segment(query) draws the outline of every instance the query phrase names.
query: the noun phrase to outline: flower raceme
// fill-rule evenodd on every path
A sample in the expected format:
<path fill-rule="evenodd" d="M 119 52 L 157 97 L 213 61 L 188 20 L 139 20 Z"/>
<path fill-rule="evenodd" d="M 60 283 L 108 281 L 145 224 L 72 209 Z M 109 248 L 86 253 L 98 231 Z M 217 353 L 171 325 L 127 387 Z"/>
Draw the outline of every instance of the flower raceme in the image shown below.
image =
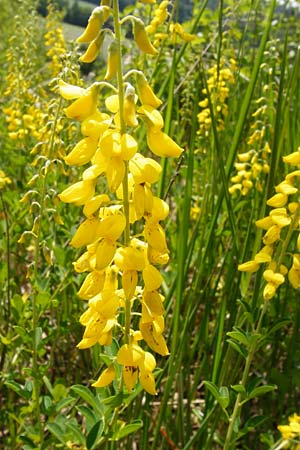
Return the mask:
<path fill-rule="evenodd" d="M 268 216 L 256 221 L 256 226 L 266 231 L 263 238 L 264 247 L 255 255 L 253 259 L 239 265 L 238 270 L 246 272 L 254 272 L 258 270 L 261 264 L 267 264 L 266 270 L 262 273 L 266 283 L 263 293 L 264 300 L 269 300 L 273 298 L 279 286 L 285 282 L 286 274 L 290 283 L 296 289 L 300 287 L 300 235 L 299 231 L 300 219 L 299 185 L 300 177 L 300 147 L 297 151 L 287 156 L 283 157 L 283 161 L 288 164 L 298 166 L 298 169 L 289 173 L 281 183 L 276 186 L 276 193 L 267 201 L 267 205 L 272 208 Z"/>
<path fill-rule="evenodd" d="M 59 90 L 62 97 L 71 102 L 64 110 L 67 117 L 81 122 L 81 131 L 84 136 L 64 159 L 67 165 L 86 166 L 81 179 L 65 189 L 59 196 L 63 202 L 82 205 L 85 218 L 79 226 L 71 240 L 72 247 L 86 249 L 74 264 L 75 272 L 87 274 L 78 293 L 79 297 L 87 302 L 87 308 L 80 318 L 80 322 L 85 328 L 82 340 L 77 344 L 80 349 L 88 348 L 96 344 L 111 345 L 113 336 L 121 330 L 124 340 L 117 353 L 95 383 L 93 387 L 105 387 L 115 379 L 118 365 L 122 367 L 123 381 L 129 392 L 134 388 L 138 380 L 146 391 L 152 394 L 156 393 L 153 371 L 157 365 L 154 356 L 142 348 L 141 341 L 145 342 L 151 350 L 163 356 L 169 353 L 164 337 L 164 297 L 158 292 L 163 281 L 158 266 L 168 263 L 169 255 L 165 233 L 161 223 L 167 217 L 169 210 L 167 203 L 152 193 L 152 185 L 158 181 L 162 166 L 155 160 L 142 154 L 134 135 L 136 129 L 141 125 L 146 127 L 148 148 L 157 156 L 178 157 L 183 150 L 163 131 L 164 121 L 158 109 L 162 102 L 154 93 L 142 72 L 131 70 L 131 74 L 135 74 L 136 88 L 124 80 L 125 92 L 110 85 L 114 93 L 105 99 L 106 112 L 98 110 L 98 98 L 103 82 L 97 82 L 86 89 L 59 80 Z M 100 6 L 93 12 L 86 30 L 78 40 L 82 42 L 94 41 L 101 32 L 101 27 L 110 12 L 106 2 L 106 6 Z M 145 28 L 137 18 L 135 22 L 135 40 L 143 51 L 149 52 L 149 42 L 145 40 Z M 107 192 L 98 192 L 99 177 L 106 180 Z M 134 329 L 131 322 L 133 312 L 140 317 L 138 329 Z M 115 79 L 115 69 L 111 73 L 106 79 Z M 132 228 L 142 231 L 136 237 Z M 117 57 L 113 66 L 118 67 L 120 63 Z"/>

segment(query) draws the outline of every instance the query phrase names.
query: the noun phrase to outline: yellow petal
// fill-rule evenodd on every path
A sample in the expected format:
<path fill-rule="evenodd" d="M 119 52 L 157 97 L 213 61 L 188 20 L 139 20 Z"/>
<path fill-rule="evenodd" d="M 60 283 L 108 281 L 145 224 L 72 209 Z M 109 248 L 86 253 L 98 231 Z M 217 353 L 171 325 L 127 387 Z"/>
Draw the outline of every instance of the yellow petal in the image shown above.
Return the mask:
<path fill-rule="evenodd" d="M 161 285 L 163 281 L 163 279 L 159 271 L 155 267 L 150 264 L 147 264 L 142 273 L 145 286 L 146 290 L 152 291 L 158 289 Z"/>
<path fill-rule="evenodd" d="M 155 155 L 162 157 L 178 157 L 184 151 L 165 133 L 150 126 L 147 131 L 147 142 L 150 149 Z"/>
<path fill-rule="evenodd" d="M 111 262 L 114 256 L 116 249 L 116 242 L 112 241 L 109 239 L 102 239 L 98 245 L 97 247 L 96 254 L 95 266 L 93 268 L 97 270 L 102 270 L 108 266 Z"/>
<path fill-rule="evenodd" d="M 137 366 L 144 358 L 144 351 L 139 345 L 135 344 L 123 344 L 125 345 L 121 346 L 117 354 L 117 362 L 125 366 Z"/>
<path fill-rule="evenodd" d="M 76 248 L 78 248 L 81 246 L 85 246 L 91 243 L 99 237 L 98 230 L 100 222 L 97 218 L 93 217 L 91 217 L 82 222 L 81 224 L 77 230 L 71 241 L 71 245 Z"/>
<path fill-rule="evenodd" d="M 156 395 L 155 380 L 153 374 L 150 372 L 149 372 L 142 370 L 139 375 L 139 379 L 142 386 L 148 393 L 152 395 Z"/>
<path fill-rule="evenodd" d="M 144 323 L 140 322 L 139 327 L 143 337 L 147 344 L 152 350 L 161 355 L 164 356 L 168 355 L 169 353 L 166 343 L 162 335 L 157 333 L 154 327 L 153 323 L 149 322 L 150 323 Z"/>
<path fill-rule="evenodd" d="M 114 380 L 115 376 L 115 369 L 113 364 L 112 364 L 106 368 L 99 377 L 97 381 L 92 384 L 93 387 L 104 387 L 108 385 Z"/>
<path fill-rule="evenodd" d="M 88 24 L 85 30 L 82 35 L 79 36 L 76 41 L 80 43 L 85 43 L 89 42 L 93 40 L 97 37 L 98 34 L 104 21 L 103 7 L 96 7 L 92 12 L 88 22 Z"/>
<path fill-rule="evenodd" d="M 67 165 L 83 165 L 89 162 L 92 158 L 97 148 L 97 141 L 89 137 L 88 137 L 81 140 L 74 148 L 64 159 Z"/>
<path fill-rule="evenodd" d="M 100 292 L 101 292 L 104 286 L 105 278 L 105 271 L 97 271 L 95 270 L 88 274 L 83 283 L 80 289 L 77 294 L 79 297 L 85 300 L 89 300 Z"/>
<path fill-rule="evenodd" d="M 66 99 L 70 100 L 82 97 L 82 96 L 86 95 L 87 91 L 83 88 L 78 86 L 67 83 L 62 80 L 59 80 L 58 85 L 59 83 L 59 92 L 62 97 Z"/>
<path fill-rule="evenodd" d="M 85 181 L 81 181 L 76 183 L 72 185 L 66 189 L 60 194 L 58 196 L 60 200 L 66 203 L 74 203 L 78 205 L 83 205 L 93 197 L 95 190 L 95 184 L 93 180 L 89 180 Z"/>

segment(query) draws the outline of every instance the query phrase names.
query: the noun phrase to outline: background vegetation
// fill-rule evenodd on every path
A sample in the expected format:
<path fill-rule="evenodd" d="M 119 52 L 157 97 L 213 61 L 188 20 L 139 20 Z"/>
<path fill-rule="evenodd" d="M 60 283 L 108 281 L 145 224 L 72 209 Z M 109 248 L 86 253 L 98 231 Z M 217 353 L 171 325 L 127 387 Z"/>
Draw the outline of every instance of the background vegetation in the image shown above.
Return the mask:
<path fill-rule="evenodd" d="M 279 4 L 274 1 L 221 1 L 210 4 L 206 1 L 188 3 L 187 15 L 178 16 L 178 1 L 158 31 L 166 35 L 164 40 L 150 36 L 160 52 L 153 58 L 140 54 L 128 30 L 124 30 L 123 56 L 128 65 L 144 71 L 154 90 L 163 101 L 164 130 L 186 150 L 179 160 L 162 160 L 163 170 L 157 193 L 169 203 L 171 213 L 165 225 L 171 259 L 163 271 L 166 314 L 166 338 L 171 351 L 170 358 L 159 358 L 156 373 L 157 397 L 144 393 L 140 386 L 130 394 L 118 391 L 116 385 L 95 389 L 90 386 L 107 362 L 107 354 L 115 355 L 119 344 L 116 340 L 108 349 L 77 350 L 76 346 L 83 336 L 79 318 L 86 307 L 76 294 L 84 278 L 74 272 L 72 264 L 80 254 L 69 243 L 79 223 L 78 208 L 60 203 L 57 195 L 76 179 L 82 169 L 66 167 L 63 158 L 81 138 L 78 123 L 68 120 L 63 111 L 66 105 L 57 92 L 57 80 L 62 77 L 70 83 L 86 87 L 96 80 L 103 80 L 106 69 L 106 42 L 97 62 L 86 65 L 77 62 L 84 49 L 61 34 L 64 14 L 75 24 L 85 25 L 90 13 L 83 2 L 58 2 L 63 14 L 51 6 L 45 19 L 36 12 L 45 9 L 45 3 L 32 0 L 0 1 L 1 42 L 0 189 L 0 448 L 14 450 L 70 448 L 85 449 L 242 449 L 260 449 L 299 448 L 299 433 L 284 441 L 276 426 L 288 423 L 288 417 L 300 411 L 300 334 L 299 287 L 290 283 L 284 269 L 285 280 L 269 302 L 262 299 L 266 283 L 262 264 L 255 274 L 239 272 L 238 265 L 253 259 L 263 246 L 261 229 L 254 222 L 268 215 L 272 207 L 267 202 L 288 173 L 299 168 L 285 164 L 282 158 L 300 150 L 300 101 L 299 9 L 289 3 Z M 290 270 L 293 255 L 300 253 L 297 242 L 299 227 L 298 222 L 288 238 L 282 235 L 280 242 L 288 244 L 281 264 Z M 158 6 L 130 3 L 123 13 L 138 15 L 148 24 Z M 193 41 L 171 33 L 170 24 L 189 18 L 183 30 L 195 36 Z M 141 131 L 137 136 L 143 154 L 148 151 Z M 299 190 L 296 182 L 294 202 L 299 202 Z"/>

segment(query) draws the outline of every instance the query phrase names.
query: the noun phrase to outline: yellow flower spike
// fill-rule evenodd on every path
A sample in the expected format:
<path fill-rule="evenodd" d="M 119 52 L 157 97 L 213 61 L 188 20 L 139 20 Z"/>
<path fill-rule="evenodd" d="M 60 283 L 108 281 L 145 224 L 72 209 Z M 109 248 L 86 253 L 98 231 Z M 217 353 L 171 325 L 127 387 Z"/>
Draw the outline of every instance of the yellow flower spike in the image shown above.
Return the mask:
<path fill-rule="evenodd" d="M 93 270 L 95 271 L 90 272 L 85 279 L 80 289 L 77 294 L 81 299 L 85 300 L 89 300 L 103 290 L 104 286 L 105 278 L 105 271 L 99 271 Z"/>
<path fill-rule="evenodd" d="M 177 143 L 170 138 L 167 134 L 153 127 L 148 127 L 147 132 L 147 142 L 150 149 L 155 155 L 162 157 L 179 157 L 183 151 L 183 148 L 179 147 Z"/>
<path fill-rule="evenodd" d="M 112 41 L 109 46 L 108 51 L 107 66 L 107 70 L 105 75 L 104 80 L 110 80 L 112 79 L 116 76 L 118 67 L 118 49 L 116 41 Z"/>
<path fill-rule="evenodd" d="M 112 364 L 106 368 L 99 377 L 96 382 L 93 383 L 92 386 L 98 388 L 107 386 L 110 384 L 111 384 L 115 377 L 115 369 L 113 364 Z"/>
<path fill-rule="evenodd" d="M 163 279 L 159 271 L 153 265 L 149 264 L 147 264 L 142 273 L 144 283 L 146 290 L 152 291 L 158 289 L 161 285 L 163 281 Z"/>
<path fill-rule="evenodd" d="M 274 225 L 268 229 L 263 238 L 263 242 L 265 245 L 269 245 L 274 243 L 275 242 L 280 239 L 281 227 L 278 226 L 278 225 Z"/>
<path fill-rule="evenodd" d="M 139 327 L 141 332 L 144 340 L 145 340 L 148 346 L 154 351 L 159 354 L 163 356 L 167 356 L 169 353 L 164 337 L 156 331 L 153 322 L 143 323 L 140 320 Z"/>
<path fill-rule="evenodd" d="M 134 39 L 138 46 L 140 50 L 147 54 L 154 55 L 158 54 L 158 52 L 155 48 L 151 43 L 145 28 L 145 26 L 142 20 L 137 18 L 134 18 L 133 23 L 133 31 Z"/>
<path fill-rule="evenodd" d="M 283 193 L 277 193 L 267 201 L 267 205 L 278 208 L 278 207 L 282 207 L 285 206 L 288 200 L 288 195 Z"/>
<path fill-rule="evenodd" d="M 81 130 L 82 134 L 91 138 L 97 141 L 102 135 L 109 127 L 111 124 L 111 119 L 109 115 L 104 113 L 99 113 L 101 112 L 97 111 L 96 112 L 83 121 L 81 125 Z"/>
<path fill-rule="evenodd" d="M 66 189 L 60 194 L 57 196 L 65 203 L 74 203 L 78 205 L 83 205 L 93 197 L 95 190 L 95 184 L 94 180 L 88 180 L 86 181 L 81 181 L 76 183 L 72 185 Z"/>
<path fill-rule="evenodd" d="M 95 213 L 100 207 L 104 203 L 108 203 L 110 200 L 107 194 L 100 194 L 90 199 L 84 206 L 83 210 L 83 214 L 87 217 L 88 217 Z"/>
<path fill-rule="evenodd" d="M 97 141 L 89 137 L 80 140 L 74 148 L 64 159 L 67 165 L 83 165 L 89 162 L 92 158 L 96 151 L 97 147 Z"/>
<path fill-rule="evenodd" d="M 298 254 L 294 254 L 293 257 L 293 264 L 291 268 L 288 273 L 288 278 L 293 287 L 296 289 L 300 287 L 300 255 Z"/>
<path fill-rule="evenodd" d="M 85 96 L 87 92 L 87 90 L 81 87 L 67 83 L 60 79 L 58 83 L 59 87 L 59 92 L 61 96 L 65 99 L 70 100 L 79 98 Z"/>
<path fill-rule="evenodd" d="M 112 261 L 115 254 L 116 248 L 116 242 L 109 239 L 102 239 L 98 245 L 97 247 L 95 256 L 96 256 L 93 269 L 100 270 L 102 270 L 106 268 L 111 262 Z"/>
<path fill-rule="evenodd" d="M 162 253 L 168 253 L 168 246 L 167 248 L 165 233 L 163 229 L 160 224 L 157 223 L 153 223 L 146 221 L 144 228 L 144 233 L 146 241 L 150 244 L 153 248 Z"/>
<path fill-rule="evenodd" d="M 139 0 L 141 3 L 146 4 L 155 4 L 156 2 L 156 0 Z"/>
<path fill-rule="evenodd" d="M 154 108 L 158 108 L 162 103 L 162 102 L 154 93 L 152 89 L 148 83 L 143 73 L 142 72 L 138 72 L 136 77 L 138 94 L 140 100 L 143 105 L 145 105 L 143 104 L 149 105 Z"/>
<path fill-rule="evenodd" d="M 134 296 L 138 280 L 138 275 L 136 270 L 124 270 L 122 274 L 122 285 L 125 295 L 126 298 L 129 299 L 133 298 Z"/>
<path fill-rule="evenodd" d="M 76 231 L 70 243 L 73 247 L 78 248 L 82 246 L 85 246 L 92 243 L 93 242 L 99 237 L 98 229 L 100 221 L 95 217 L 92 216 L 83 222 L 81 224 L 77 230 Z"/>
<path fill-rule="evenodd" d="M 129 126 L 133 127 L 137 127 L 139 123 L 138 122 L 136 115 L 135 98 L 136 96 L 134 87 L 130 84 L 128 83 L 125 93 L 124 102 L 123 109 L 124 107 L 124 117 L 125 123 Z"/>
<path fill-rule="evenodd" d="M 129 162 L 129 169 L 133 177 L 135 183 L 139 184 L 146 183 L 146 182 L 151 184 L 158 181 L 160 175 L 162 170 L 160 164 L 151 158 L 146 158 L 142 155 L 137 152 Z"/>
<path fill-rule="evenodd" d="M 82 35 L 79 36 L 76 40 L 77 42 L 82 43 L 87 43 L 93 41 L 97 36 L 104 22 L 104 8 L 100 6 L 95 8 L 92 12 L 90 17 L 88 21 L 88 24 L 85 30 Z"/>
<path fill-rule="evenodd" d="M 93 85 L 85 91 L 85 95 L 83 95 L 76 100 L 68 107 L 64 110 L 67 116 L 68 117 L 77 120 L 81 121 L 85 119 L 95 113 L 97 109 L 98 93 L 98 89 L 99 89 L 97 85 Z"/>
<path fill-rule="evenodd" d="M 160 112 L 149 104 L 145 104 L 138 108 L 137 112 L 142 115 L 145 116 L 146 122 L 149 126 L 154 128 L 158 130 L 162 129 L 164 125 L 164 121 L 162 116 Z"/>

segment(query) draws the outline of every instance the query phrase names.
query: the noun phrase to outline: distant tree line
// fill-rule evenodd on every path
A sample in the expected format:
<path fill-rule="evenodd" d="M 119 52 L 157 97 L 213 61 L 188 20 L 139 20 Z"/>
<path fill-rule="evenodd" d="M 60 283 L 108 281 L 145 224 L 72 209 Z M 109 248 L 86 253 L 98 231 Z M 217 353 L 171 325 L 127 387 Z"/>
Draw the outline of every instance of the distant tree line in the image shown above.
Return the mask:
<path fill-rule="evenodd" d="M 85 27 L 91 12 L 91 8 L 84 6 L 83 2 L 76 0 L 54 0 L 53 3 L 55 3 L 59 9 L 65 12 L 64 21 L 68 23 Z M 178 21 L 183 22 L 190 19 L 192 14 L 193 0 L 185 0 L 180 2 L 179 1 L 179 5 Z M 41 15 L 46 16 L 47 14 L 47 0 L 39 0 L 38 11 Z M 136 0 L 119 0 L 120 8 L 121 10 L 132 3 Z M 99 0 L 85 0 L 85 3 L 89 3 L 93 5 L 99 5 Z"/>

